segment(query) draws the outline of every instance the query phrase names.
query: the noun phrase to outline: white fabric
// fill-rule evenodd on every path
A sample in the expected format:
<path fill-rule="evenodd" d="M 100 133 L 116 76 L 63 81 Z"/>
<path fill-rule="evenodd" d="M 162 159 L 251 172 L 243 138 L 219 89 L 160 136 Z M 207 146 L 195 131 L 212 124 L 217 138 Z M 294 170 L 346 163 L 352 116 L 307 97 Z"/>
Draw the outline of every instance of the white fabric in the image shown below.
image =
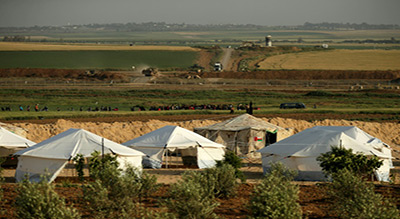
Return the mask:
<path fill-rule="evenodd" d="M 207 168 L 211 168 L 215 166 L 217 160 L 223 160 L 224 150 L 221 148 L 209 148 L 197 147 L 197 158 L 198 166 L 200 169 Z"/>
<path fill-rule="evenodd" d="M 111 153 L 127 156 L 143 156 L 143 153 L 131 149 L 123 146 L 117 143 L 101 137 L 85 130 L 81 129 L 70 129 L 50 138 L 35 145 L 34 146 L 18 152 L 14 155 L 19 155 L 39 157 L 48 158 L 50 157 L 56 159 L 70 159 L 74 157 L 78 154 L 81 154 L 85 157 L 90 157 L 92 152 L 97 151 L 102 151 L 102 140 L 104 139 L 104 151 L 106 154 Z"/>
<path fill-rule="evenodd" d="M 303 131 L 257 151 L 262 154 L 262 160 L 264 171 L 269 168 L 269 162 L 281 162 L 286 165 L 291 169 L 299 171 L 299 175 L 296 179 L 307 180 L 322 180 L 322 170 L 316 158 L 323 153 L 329 152 L 332 146 L 341 146 L 347 149 L 352 149 L 354 153 L 361 153 L 365 155 L 375 155 L 384 160 L 384 164 L 376 173 L 378 179 L 382 181 L 389 181 L 390 168 L 393 167 L 391 160 L 391 148 L 378 139 L 373 137 L 355 126 L 317 126 Z"/>
<path fill-rule="evenodd" d="M 52 182 L 58 175 L 68 162 L 68 160 L 62 159 L 41 158 L 26 156 L 22 156 L 18 158 L 18 164 L 15 175 L 16 181 L 19 182 L 28 177 L 29 181 L 34 182 L 40 182 L 43 178 L 41 177 L 45 176 L 50 178 L 48 178 L 49 182 Z"/>
<path fill-rule="evenodd" d="M 217 148 L 221 149 L 213 152 L 213 158 L 215 157 L 218 160 L 222 160 L 224 154 L 224 150 L 225 146 L 214 142 L 200 135 L 186 129 L 176 126 L 165 126 L 161 128 L 151 132 L 139 137 L 123 143 L 123 145 L 136 149 L 143 152 L 150 158 L 155 160 L 162 161 L 164 154 L 164 150 L 167 149 L 170 151 L 175 151 L 176 149 L 185 150 L 185 149 L 189 150 L 200 146 L 204 148 Z M 205 166 L 210 167 L 214 165 L 208 160 L 213 159 L 209 157 L 211 156 L 199 156 L 199 153 L 197 151 L 198 163 L 199 168 L 205 168 Z"/>
<path fill-rule="evenodd" d="M 1 127 L 0 128 L 0 148 L 4 148 L 5 150 L 0 151 L 0 157 L 8 156 L 9 155 L 25 148 L 33 146 L 36 143 L 25 138 L 15 134 Z"/>
<path fill-rule="evenodd" d="M 123 145 L 130 146 L 150 147 L 161 148 L 170 148 L 182 149 L 199 145 L 206 147 L 217 147 L 224 148 L 225 146 L 214 142 L 200 135 L 186 129 L 176 126 L 165 126 L 161 128 L 151 132 L 139 137 L 123 143 Z"/>
<path fill-rule="evenodd" d="M 197 127 L 196 126 L 195 131 L 200 130 L 215 130 L 234 131 L 238 131 L 248 129 L 262 130 L 267 131 L 274 132 L 278 130 L 284 130 L 284 128 L 274 125 L 263 120 L 255 117 L 249 114 L 245 113 L 245 114 L 240 115 L 231 119 L 205 127 Z"/>
<path fill-rule="evenodd" d="M 142 156 L 117 156 L 117 161 L 119 164 L 119 168 L 121 169 L 125 169 L 129 166 L 134 168 L 141 172 L 142 168 Z"/>
<path fill-rule="evenodd" d="M 16 173 L 17 182 L 21 180 L 25 174 L 30 175 L 29 180 L 34 181 L 39 180 L 38 175 L 46 173 L 46 168 L 51 176 L 49 182 L 53 181 L 66 164 L 68 160 L 74 158 L 77 154 L 81 154 L 85 157 L 90 157 L 93 152 L 96 151 L 102 152 L 102 146 L 104 140 L 104 153 L 107 154 L 111 153 L 120 156 L 119 160 L 124 162 L 120 163 L 121 167 L 125 167 L 125 160 L 132 166 L 141 169 L 142 156 L 146 156 L 141 152 L 121 145 L 82 129 L 70 129 L 53 137 L 52 137 L 29 148 L 19 151 L 15 155 L 20 155 Z"/>

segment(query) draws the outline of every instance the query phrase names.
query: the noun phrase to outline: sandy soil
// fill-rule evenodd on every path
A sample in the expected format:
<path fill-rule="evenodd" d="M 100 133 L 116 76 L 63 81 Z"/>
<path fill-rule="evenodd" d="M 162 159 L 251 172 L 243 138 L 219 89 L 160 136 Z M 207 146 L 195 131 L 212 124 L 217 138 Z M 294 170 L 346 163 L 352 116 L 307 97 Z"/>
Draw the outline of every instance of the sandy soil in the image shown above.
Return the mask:
<path fill-rule="evenodd" d="M 210 125 L 227 119 L 229 117 L 217 117 L 217 119 L 208 119 L 204 118 L 185 121 L 180 121 L 179 117 L 168 121 L 162 120 L 150 119 L 146 121 L 139 121 L 131 120 L 111 122 L 98 122 L 92 121 L 84 122 L 59 119 L 51 123 L 40 124 L 21 122 L 12 123 L 12 125 L 23 128 L 27 131 L 26 137 L 31 140 L 36 142 L 40 142 L 53 136 L 72 128 L 82 128 L 116 142 L 122 143 L 167 125 L 176 125 L 191 130 L 196 127 L 201 127 Z M 336 119 L 330 119 L 318 120 L 310 122 L 305 120 L 278 117 L 270 118 L 261 117 L 262 119 L 273 124 L 286 128 L 292 128 L 295 133 L 300 132 L 308 128 L 315 126 L 355 126 L 380 139 L 391 146 L 395 151 L 400 151 L 400 124 L 397 122 L 374 122 L 352 121 Z M 400 157 L 395 153 L 396 159 Z"/>

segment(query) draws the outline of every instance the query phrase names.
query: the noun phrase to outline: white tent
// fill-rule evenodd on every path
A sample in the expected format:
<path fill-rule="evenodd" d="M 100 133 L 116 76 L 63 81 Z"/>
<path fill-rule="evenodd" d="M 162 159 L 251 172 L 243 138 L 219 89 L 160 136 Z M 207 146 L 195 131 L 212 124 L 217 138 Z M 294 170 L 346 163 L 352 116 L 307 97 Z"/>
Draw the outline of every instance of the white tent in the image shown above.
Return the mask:
<path fill-rule="evenodd" d="M 41 175 L 48 174 L 49 176 L 49 182 L 52 182 L 58 175 L 68 162 L 70 160 L 74 158 L 77 154 L 81 154 L 85 157 L 90 157 L 94 151 L 104 152 L 105 155 L 111 153 L 117 155 L 117 160 L 120 164 L 120 168 L 124 169 L 125 165 L 129 164 L 134 167 L 141 169 L 142 156 L 146 156 L 143 153 L 124 146 L 104 138 L 82 129 L 70 129 L 39 143 L 34 146 L 18 152 L 14 154 L 19 156 L 15 177 L 17 181 L 22 181 L 27 175 L 30 181 L 41 181 Z"/>
<path fill-rule="evenodd" d="M 29 140 L 25 138 L 11 132 L 1 127 L 0 128 L 0 157 L 6 157 L 13 154 L 14 153 L 25 148 L 32 146 L 36 143 Z"/>
<path fill-rule="evenodd" d="M 290 169 L 297 170 L 299 174 L 296 179 L 301 180 L 324 180 L 326 179 L 316 158 L 322 154 L 330 151 L 332 146 L 340 146 L 348 149 L 352 149 L 353 153 L 359 152 L 365 155 L 376 155 L 383 161 L 383 165 L 377 170 L 375 174 L 380 181 L 389 181 L 390 168 L 393 168 L 391 152 L 390 147 L 377 138 L 375 138 L 356 127 L 352 126 L 317 126 L 305 130 L 281 141 L 259 150 L 262 155 L 262 164 L 265 173 L 270 166 L 270 162 L 281 162 Z"/>
<path fill-rule="evenodd" d="M 267 122 L 262 119 L 253 116 L 246 113 L 225 121 L 204 127 L 195 127 L 193 131 L 211 140 L 221 144 L 226 145 L 228 149 L 239 155 L 246 155 L 249 157 L 260 157 L 260 154 L 251 153 L 268 145 L 272 144 L 293 134 L 293 129 L 286 129 L 276 125 Z"/>
<path fill-rule="evenodd" d="M 191 158 L 195 158 L 197 162 L 197 166 L 200 168 L 209 168 L 216 165 L 216 160 L 223 160 L 225 146 L 214 142 L 195 133 L 186 129 L 176 126 L 165 126 L 161 128 L 134 139 L 133 139 L 122 144 L 144 152 L 150 159 L 148 160 L 158 163 L 158 165 L 149 165 L 154 168 L 160 168 L 165 152 L 178 150 L 182 155 L 182 159 Z"/>

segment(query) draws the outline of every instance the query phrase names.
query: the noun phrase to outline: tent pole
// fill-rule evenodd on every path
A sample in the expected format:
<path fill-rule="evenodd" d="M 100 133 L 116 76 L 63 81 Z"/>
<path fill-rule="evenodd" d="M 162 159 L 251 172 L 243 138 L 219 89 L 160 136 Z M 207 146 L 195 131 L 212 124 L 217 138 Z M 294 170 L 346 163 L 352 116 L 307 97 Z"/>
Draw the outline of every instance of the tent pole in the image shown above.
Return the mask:
<path fill-rule="evenodd" d="M 102 159 L 104 159 L 104 138 L 102 138 Z"/>
<path fill-rule="evenodd" d="M 166 168 L 168 168 L 168 150 L 166 150 Z"/>
<path fill-rule="evenodd" d="M 234 145 L 235 143 L 234 147 L 234 151 L 237 156 L 238 153 L 238 147 L 237 149 L 238 145 L 238 141 L 237 137 L 238 135 L 238 131 L 236 131 L 235 134 L 235 141 Z"/>

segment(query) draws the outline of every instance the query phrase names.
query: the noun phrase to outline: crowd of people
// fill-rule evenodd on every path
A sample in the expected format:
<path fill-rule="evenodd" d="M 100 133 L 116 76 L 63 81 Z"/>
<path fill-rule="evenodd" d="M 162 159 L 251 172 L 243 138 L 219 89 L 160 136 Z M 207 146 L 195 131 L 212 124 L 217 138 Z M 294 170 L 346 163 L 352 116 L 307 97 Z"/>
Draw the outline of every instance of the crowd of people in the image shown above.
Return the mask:
<path fill-rule="evenodd" d="M 178 110 L 230 110 L 231 113 L 233 113 L 235 109 L 238 110 L 246 110 L 248 113 L 254 109 L 260 109 L 252 107 L 252 103 L 248 104 L 238 104 L 235 106 L 232 104 L 217 104 L 219 105 L 211 104 L 190 104 L 192 105 L 180 104 L 182 105 L 177 104 L 157 106 L 151 106 L 146 109 L 146 107 L 138 105 L 129 107 L 131 111 L 155 111 Z M 81 106 L 76 110 L 82 111 L 86 111 L 90 112 L 95 111 L 95 112 L 104 111 L 119 111 L 118 107 L 105 106 L 85 107 Z M 32 109 L 30 105 L 25 106 L 19 105 L 17 110 L 22 111 L 37 111 L 35 112 L 44 111 L 49 111 L 49 108 L 46 106 L 41 107 L 36 103 Z M 0 111 L 12 111 L 12 106 L 2 106 Z M 66 110 L 71 111 L 75 111 L 74 107 L 70 107 Z M 56 107 L 55 111 L 61 111 L 60 107 Z"/>

